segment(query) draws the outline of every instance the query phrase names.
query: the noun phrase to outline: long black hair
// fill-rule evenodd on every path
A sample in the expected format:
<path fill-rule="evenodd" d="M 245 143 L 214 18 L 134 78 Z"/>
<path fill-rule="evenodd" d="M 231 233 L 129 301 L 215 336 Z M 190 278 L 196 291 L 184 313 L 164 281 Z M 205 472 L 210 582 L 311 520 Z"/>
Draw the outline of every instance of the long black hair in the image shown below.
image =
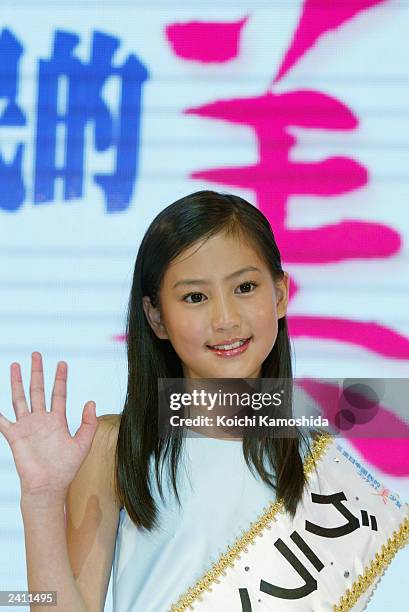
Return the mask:
<path fill-rule="evenodd" d="M 150 530 L 157 525 L 158 510 L 152 494 L 151 460 L 154 460 L 156 479 L 162 499 L 162 468 L 166 463 L 176 498 L 180 502 L 177 489 L 177 468 L 183 444 L 183 435 L 158 436 L 158 379 L 183 378 L 182 364 L 170 341 L 157 338 L 146 319 L 142 300 L 143 296 L 149 296 L 154 307 L 160 305 L 159 294 L 163 277 L 170 262 L 196 242 L 223 232 L 232 236 L 240 236 L 251 243 L 269 267 L 273 280 L 278 281 L 284 277 L 280 253 L 268 220 L 258 209 L 239 196 L 202 190 L 181 198 L 161 211 L 150 225 L 141 243 L 136 260 L 126 322 L 128 371 L 127 394 L 121 417 L 116 452 L 115 486 L 118 499 L 136 526 Z M 300 451 L 303 442 L 310 449 L 310 440 L 294 427 L 297 434 L 285 437 L 273 437 L 262 431 L 268 428 L 263 428 L 259 436 L 243 434 L 243 453 L 248 467 L 259 474 L 262 480 L 274 489 L 277 497 L 283 500 L 286 509 L 293 517 L 306 482 Z M 262 365 L 261 374 L 262 378 L 277 378 L 289 380 L 293 378 L 291 350 L 286 317 L 278 318 L 278 331 L 275 344 Z"/>

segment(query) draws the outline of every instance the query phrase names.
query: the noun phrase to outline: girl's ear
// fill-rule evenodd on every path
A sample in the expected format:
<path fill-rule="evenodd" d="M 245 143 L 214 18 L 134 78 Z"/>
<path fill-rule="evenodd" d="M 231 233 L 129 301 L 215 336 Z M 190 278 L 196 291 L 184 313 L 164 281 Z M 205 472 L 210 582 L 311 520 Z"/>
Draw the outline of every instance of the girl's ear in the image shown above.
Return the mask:
<path fill-rule="evenodd" d="M 284 272 L 284 276 L 280 281 L 276 282 L 276 290 L 277 300 L 276 304 L 277 312 L 277 318 L 281 318 L 286 315 L 287 308 L 289 295 L 289 276 L 287 272 Z"/>
<path fill-rule="evenodd" d="M 160 311 L 159 307 L 154 307 L 149 296 L 143 296 L 142 300 L 143 304 L 143 308 L 148 322 L 155 334 L 159 339 L 169 339 L 167 333 L 166 328 L 162 320 Z"/>

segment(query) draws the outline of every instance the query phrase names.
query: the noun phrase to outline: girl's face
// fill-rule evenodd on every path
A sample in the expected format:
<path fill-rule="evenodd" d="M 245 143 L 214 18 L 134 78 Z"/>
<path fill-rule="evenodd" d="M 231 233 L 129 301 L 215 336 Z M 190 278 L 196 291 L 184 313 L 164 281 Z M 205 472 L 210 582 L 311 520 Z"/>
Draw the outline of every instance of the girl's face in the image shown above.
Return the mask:
<path fill-rule="evenodd" d="M 275 344 L 278 328 L 278 319 L 285 315 L 288 301 L 289 278 L 285 271 L 283 280 L 274 283 L 267 265 L 250 245 L 224 234 L 219 234 L 203 242 L 199 242 L 185 250 L 166 270 L 159 295 L 160 307 L 154 308 L 146 295 L 143 299 L 143 305 L 148 321 L 158 338 L 170 340 L 183 365 L 184 377 L 189 378 L 256 378 L 261 376 L 261 366 Z M 238 341 L 246 341 L 242 347 L 235 348 Z"/>

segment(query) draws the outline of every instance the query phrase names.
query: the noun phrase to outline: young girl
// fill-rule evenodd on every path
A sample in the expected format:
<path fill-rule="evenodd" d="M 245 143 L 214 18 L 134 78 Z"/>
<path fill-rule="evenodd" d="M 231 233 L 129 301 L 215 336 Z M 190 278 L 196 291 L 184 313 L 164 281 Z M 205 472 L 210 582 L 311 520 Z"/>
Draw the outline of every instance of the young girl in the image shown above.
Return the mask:
<path fill-rule="evenodd" d="M 123 413 L 96 417 L 94 401 L 85 403 L 81 426 L 72 438 L 66 422 L 67 363 L 58 362 L 49 413 L 45 405 L 41 354 L 32 353 L 29 411 L 18 362 L 10 365 L 15 424 L 0 415 L 0 429 L 10 445 L 21 482 L 21 508 L 24 525 L 29 590 L 57 591 L 57 611 L 103 611 L 112 567 L 114 612 L 181 612 L 188 609 L 219 612 L 336 610 L 362 609 L 381 572 L 407 537 L 409 526 L 405 508 L 390 504 L 384 509 L 331 437 L 319 432 L 304 434 L 294 426 L 273 437 L 260 428 L 255 436 L 247 428 L 239 438 L 226 435 L 219 427 L 206 437 L 192 427 L 169 433 L 158 427 L 158 381 L 165 379 L 292 379 L 291 353 L 286 320 L 289 285 L 269 223 L 259 210 L 240 197 L 203 190 L 181 199 L 164 209 L 150 225 L 139 248 L 130 297 L 127 324 L 128 388 Z M 372 559 L 386 541 L 387 545 L 374 567 Z M 33 603 L 31 610 L 43 609 Z"/>

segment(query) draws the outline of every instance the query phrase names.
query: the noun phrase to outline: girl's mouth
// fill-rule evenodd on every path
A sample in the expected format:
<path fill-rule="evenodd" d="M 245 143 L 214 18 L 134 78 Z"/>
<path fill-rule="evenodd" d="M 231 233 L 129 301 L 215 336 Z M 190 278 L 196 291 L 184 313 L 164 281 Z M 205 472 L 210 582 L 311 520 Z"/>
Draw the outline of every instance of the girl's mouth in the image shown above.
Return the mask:
<path fill-rule="evenodd" d="M 223 345 L 224 344 L 213 346 L 207 345 L 208 349 L 215 354 L 222 357 L 233 357 L 242 353 L 248 348 L 251 338 L 250 336 L 249 338 L 232 343 Z"/>

